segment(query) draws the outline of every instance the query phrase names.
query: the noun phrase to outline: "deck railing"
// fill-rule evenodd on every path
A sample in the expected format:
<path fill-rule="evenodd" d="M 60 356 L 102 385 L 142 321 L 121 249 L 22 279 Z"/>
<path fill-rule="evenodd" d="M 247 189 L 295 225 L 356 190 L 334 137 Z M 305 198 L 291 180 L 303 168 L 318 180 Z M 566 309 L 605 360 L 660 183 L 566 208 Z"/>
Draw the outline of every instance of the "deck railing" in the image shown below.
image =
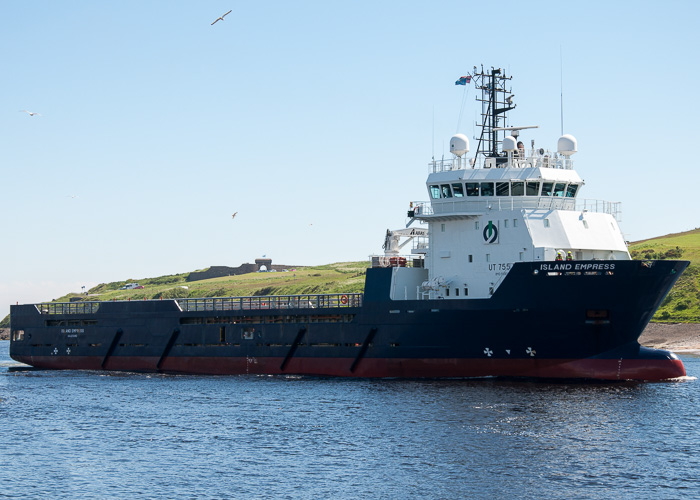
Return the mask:
<path fill-rule="evenodd" d="M 584 211 L 610 214 L 620 223 L 621 203 L 601 200 L 566 198 L 568 197 L 520 196 L 518 197 L 469 197 L 453 198 L 448 201 L 440 200 L 434 204 L 424 201 L 412 201 L 413 215 L 418 218 L 423 216 L 444 215 L 459 213 L 476 216 L 489 211 L 507 211 L 519 209 L 559 210 Z"/>
<path fill-rule="evenodd" d="M 174 299 L 181 311 L 222 311 L 245 310 L 266 310 L 299 308 L 304 309 L 361 307 L 363 300 L 363 293 L 338 293 L 336 294 L 315 294 L 293 295 L 200 298 L 190 298 Z M 40 314 L 59 315 L 96 314 L 103 302 L 91 301 L 89 302 L 64 302 L 40 303 L 34 305 Z M 109 302 L 135 302 L 137 301 L 111 301 Z M 151 299 L 151 301 L 160 301 L 160 299 Z"/>
<path fill-rule="evenodd" d="M 95 314 L 99 309 L 101 302 L 89 301 L 91 302 L 70 302 L 64 303 L 60 302 L 44 303 L 34 304 L 40 314 L 53 314 L 57 315 L 72 314 Z"/>
<path fill-rule="evenodd" d="M 307 309 L 349 307 L 362 307 L 363 293 L 338 293 L 336 294 L 315 294 L 301 295 L 267 296 L 227 297 L 180 299 L 175 300 L 182 311 L 217 311 L 252 310 Z"/>
<path fill-rule="evenodd" d="M 416 251 L 414 253 L 407 255 L 370 255 L 370 266 L 374 268 L 383 267 L 383 268 L 394 267 L 406 267 L 425 268 L 425 262 L 422 254 L 426 253 L 428 248 L 427 240 L 412 248 Z"/>
<path fill-rule="evenodd" d="M 484 158 L 481 154 L 478 159 L 457 157 L 437 160 L 433 160 L 428 163 L 430 173 L 436 173 L 457 170 L 479 168 L 503 168 L 507 167 L 520 168 L 546 168 L 565 169 L 569 170 L 573 169 L 573 160 L 570 156 L 566 156 L 549 151 L 531 150 L 522 158 L 515 156 L 511 158 L 508 164 L 508 156 L 498 157 L 498 164 L 495 158 Z"/>

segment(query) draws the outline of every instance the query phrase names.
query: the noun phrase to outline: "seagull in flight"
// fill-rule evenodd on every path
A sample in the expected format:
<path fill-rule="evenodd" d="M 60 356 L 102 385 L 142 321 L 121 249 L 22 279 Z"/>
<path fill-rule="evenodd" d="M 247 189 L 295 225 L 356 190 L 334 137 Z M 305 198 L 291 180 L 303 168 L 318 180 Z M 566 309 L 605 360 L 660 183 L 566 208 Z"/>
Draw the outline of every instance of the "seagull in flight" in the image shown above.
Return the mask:
<path fill-rule="evenodd" d="M 236 216 L 238 212 L 234 212 L 232 215 L 232 218 L 233 220 Z"/>
<path fill-rule="evenodd" d="M 232 10 L 229 10 L 229 11 L 218 18 L 212 23 L 210 24 L 213 25 L 219 21 L 219 20 L 223 21 L 225 16 L 232 12 Z"/>
<path fill-rule="evenodd" d="M 20 110 L 20 112 L 24 112 L 28 114 L 30 115 L 28 116 L 41 116 L 41 114 L 36 112 L 32 112 L 27 110 Z"/>

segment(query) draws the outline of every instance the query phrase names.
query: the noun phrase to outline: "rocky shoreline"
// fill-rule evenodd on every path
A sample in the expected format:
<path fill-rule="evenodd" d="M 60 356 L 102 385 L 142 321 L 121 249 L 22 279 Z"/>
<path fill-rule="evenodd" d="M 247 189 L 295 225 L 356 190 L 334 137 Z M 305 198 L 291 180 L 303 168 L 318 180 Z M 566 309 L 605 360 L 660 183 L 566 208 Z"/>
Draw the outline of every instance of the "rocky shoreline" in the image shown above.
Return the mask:
<path fill-rule="evenodd" d="M 640 343 L 647 347 L 670 350 L 676 352 L 685 352 L 700 351 L 700 323 L 650 323 L 640 337 Z M 0 340 L 9 340 L 10 330 L 3 327 L 0 331 Z"/>
<path fill-rule="evenodd" d="M 700 351 L 700 323 L 650 323 L 640 337 L 639 341 L 641 345 L 648 347 L 669 350 L 677 353 L 684 352 Z"/>

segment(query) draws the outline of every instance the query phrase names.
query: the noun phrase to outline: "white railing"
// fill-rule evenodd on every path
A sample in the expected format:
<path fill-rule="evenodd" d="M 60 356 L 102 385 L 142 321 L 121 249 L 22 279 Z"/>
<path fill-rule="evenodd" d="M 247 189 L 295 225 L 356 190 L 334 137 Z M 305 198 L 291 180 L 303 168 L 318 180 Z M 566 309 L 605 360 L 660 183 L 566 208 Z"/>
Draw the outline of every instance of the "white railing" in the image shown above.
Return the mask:
<path fill-rule="evenodd" d="M 412 202 L 414 217 L 419 218 L 426 216 L 454 214 L 467 214 L 476 215 L 490 211 L 498 211 L 524 209 L 557 210 L 584 211 L 598 213 L 606 213 L 611 215 L 618 221 L 621 214 L 621 203 L 601 200 L 568 198 L 564 197 L 542 196 L 502 197 L 494 196 L 490 197 L 466 197 L 440 201 L 434 204 L 424 201 Z"/>
<path fill-rule="evenodd" d="M 565 169 L 569 170 L 573 169 L 574 163 L 570 156 L 565 156 L 547 151 L 540 153 L 539 150 L 531 150 L 525 158 L 521 158 L 514 156 L 505 161 L 506 157 L 502 157 L 504 161 L 497 164 L 494 158 L 486 158 L 480 155 L 478 159 L 470 158 L 461 158 L 457 157 L 446 159 L 434 160 L 428 163 L 430 173 L 435 173 L 474 168 L 503 168 L 507 167 L 520 168 L 544 168 Z"/>
<path fill-rule="evenodd" d="M 577 201 L 575 208 L 576 211 L 584 211 L 596 213 L 606 213 L 612 215 L 620 223 L 621 209 L 621 202 L 611 202 L 603 200 L 581 199 Z"/>

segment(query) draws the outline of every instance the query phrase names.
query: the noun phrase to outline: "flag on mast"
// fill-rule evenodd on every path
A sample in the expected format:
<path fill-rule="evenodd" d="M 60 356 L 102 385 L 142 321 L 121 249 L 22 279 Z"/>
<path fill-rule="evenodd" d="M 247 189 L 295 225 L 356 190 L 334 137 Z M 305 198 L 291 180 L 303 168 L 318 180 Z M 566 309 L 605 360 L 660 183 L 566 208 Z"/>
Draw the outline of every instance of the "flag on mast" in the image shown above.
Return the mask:
<path fill-rule="evenodd" d="M 471 79 L 471 75 L 466 75 L 468 76 L 461 76 L 455 83 L 455 85 L 466 85 L 470 83 Z"/>

